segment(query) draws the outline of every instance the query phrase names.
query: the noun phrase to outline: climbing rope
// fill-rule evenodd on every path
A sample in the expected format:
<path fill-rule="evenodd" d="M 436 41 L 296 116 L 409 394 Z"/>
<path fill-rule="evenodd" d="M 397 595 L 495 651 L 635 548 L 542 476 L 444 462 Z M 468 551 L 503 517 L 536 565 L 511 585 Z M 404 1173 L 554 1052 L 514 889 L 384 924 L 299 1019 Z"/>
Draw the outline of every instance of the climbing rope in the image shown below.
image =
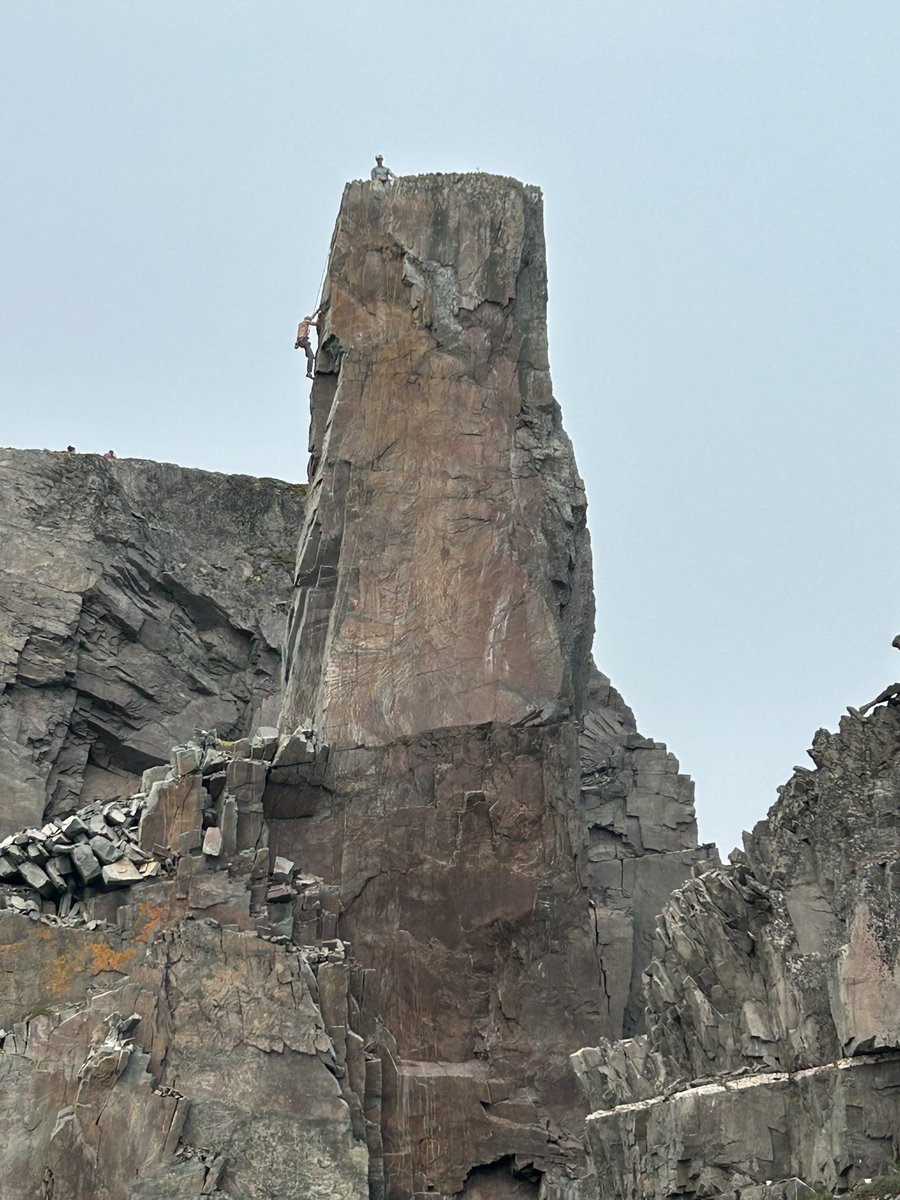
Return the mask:
<path fill-rule="evenodd" d="M 328 267 L 330 256 L 330 252 L 326 256 L 316 295 L 315 305 L 312 311 L 315 312 L 317 311 L 321 302 L 323 287 Z"/>

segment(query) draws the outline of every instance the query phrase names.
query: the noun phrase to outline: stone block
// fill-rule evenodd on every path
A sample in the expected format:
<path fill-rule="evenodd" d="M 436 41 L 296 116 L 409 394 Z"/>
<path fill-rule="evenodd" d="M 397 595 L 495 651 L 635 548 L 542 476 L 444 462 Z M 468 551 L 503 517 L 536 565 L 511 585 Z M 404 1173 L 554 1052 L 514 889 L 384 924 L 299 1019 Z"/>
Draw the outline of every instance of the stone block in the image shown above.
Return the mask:
<path fill-rule="evenodd" d="M 168 764 L 160 764 L 144 770 L 142 774 L 140 792 L 146 795 L 149 794 L 153 784 L 164 781 L 170 776 L 171 768 Z"/>
<path fill-rule="evenodd" d="M 272 876 L 275 881 L 279 882 L 290 883 L 292 878 L 295 865 L 293 861 L 280 856 L 276 856 L 273 863 L 272 870 Z"/>
<path fill-rule="evenodd" d="M 54 896 L 58 890 L 46 873 L 40 867 L 33 863 L 23 863 L 19 869 L 21 876 L 27 884 L 41 895 L 48 898 Z"/>
<path fill-rule="evenodd" d="M 5 855 L 0 855 L 0 882 L 9 882 L 19 878 L 19 873 L 18 866 L 14 863 Z"/>
<path fill-rule="evenodd" d="M 88 834 L 88 826 L 77 815 L 73 815 L 59 822 L 60 831 L 64 834 L 67 839 L 71 840 L 80 835 Z"/>
<path fill-rule="evenodd" d="M 71 858 L 76 872 L 82 883 L 86 884 L 97 878 L 101 873 L 101 865 L 88 844 L 77 844 L 71 852 Z"/>
<path fill-rule="evenodd" d="M 245 759 L 234 759 L 226 767 L 226 791 L 235 797 L 239 811 L 261 805 L 262 797 L 266 782 L 267 768 L 262 762 Z"/>
<path fill-rule="evenodd" d="M 203 753 L 198 746 L 175 746 L 172 751 L 171 763 L 176 776 L 184 776 L 200 770 Z"/>
<path fill-rule="evenodd" d="M 204 793 L 199 775 L 193 774 L 154 784 L 147 799 L 147 804 L 141 817 L 139 829 L 139 845 L 146 852 L 151 851 L 154 845 L 159 844 L 174 851 L 180 834 L 201 829 Z"/>
<path fill-rule="evenodd" d="M 107 838 L 98 834 L 89 839 L 89 844 L 91 849 L 100 863 L 104 865 L 110 864 L 121 858 L 123 853 L 122 849 Z"/>
<path fill-rule="evenodd" d="M 315 743 L 304 734 L 299 732 L 281 738 L 273 762 L 273 767 L 279 767 L 284 768 L 313 763 L 315 759 Z"/>
<path fill-rule="evenodd" d="M 88 832 L 90 836 L 101 835 L 105 835 L 107 831 L 107 826 L 104 813 L 97 811 L 91 813 L 87 821 L 88 827 Z"/>
<path fill-rule="evenodd" d="M 211 857 L 217 857 L 222 853 L 223 841 L 221 828 L 212 826 L 207 829 L 204 837 L 202 849 L 204 854 Z"/>
<path fill-rule="evenodd" d="M 53 886 L 54 892 L 58 894 L 66 891 L 68 886 L 66 878 L 57 868 L 54 863 L 59 860 L 50 859 L 44 866 L 44 870 Z"/>
<path fill-rule="evenodd" d="M 119 887 L 131 885 L 142 881 L 144 876 L 137 866 L 125 858 L 103 866 L 101 874 L 103 883 L 108 886 Z"/>
<path fill-rule="evenodd" d="M 203 837 L 202 831 L 199 827 L 188 830 L 178 835 L 176 839 L 175 850 L 180 855 L 187 855 L 201 848 Z"/>
<path fill-rule="evenodd" d="M 227 856 L 235 855 L 237 848 L 237 805 L 233 796 L 226 795 L 223 801 L 220 825 L 222 832 L 222 851 Z"/>

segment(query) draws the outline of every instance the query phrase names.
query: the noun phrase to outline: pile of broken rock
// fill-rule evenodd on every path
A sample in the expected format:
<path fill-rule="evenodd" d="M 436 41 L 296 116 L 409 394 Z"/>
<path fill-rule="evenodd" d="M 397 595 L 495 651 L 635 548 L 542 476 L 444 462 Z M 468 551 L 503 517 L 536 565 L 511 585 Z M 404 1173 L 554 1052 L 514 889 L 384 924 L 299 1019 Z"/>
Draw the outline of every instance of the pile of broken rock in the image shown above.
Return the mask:
<path fill-rule="evenodd" d="M 263 728 L 255 737 L 227 743 L 206 732 L 172 750 L 170 763 L 144 771 L 140 792 L 128 798 L 94 802 L 67 816 L 11 835 L 0 842 L 0 908 L 47 921 L 86 922 L 111 919 L 127 898 L 122 889 L 172 878 L 191 909 L 206 910 L 230 924 L 229 909 L 238 901 L 237 925 L 276 942 L 291 942 L 296 918 L 308 945 L 335 935 L 327 890 L 317 878 L 298 876 L 294 863 L 279 857 L 270 860 L 262 797 L 272 764 L 287 760 L 295 771 L 302 762 L 314 773 L 323 769 L 328 752 L 307 729 L 280 739 L 275 729 Z"/>
<path fill-rule="evenodd" d="M 9 836 L 0 843 L 0 906 L 20 912 L 74 918 L 80 916 L 85 888 L 120 888 L 158 876 L 162 865 L 160 859 L 140 847 L 139 824 L 145 798 L 139 794 L 129 800 L 89 805 L 75 814 L 37 829 L 30 828 Z"/>

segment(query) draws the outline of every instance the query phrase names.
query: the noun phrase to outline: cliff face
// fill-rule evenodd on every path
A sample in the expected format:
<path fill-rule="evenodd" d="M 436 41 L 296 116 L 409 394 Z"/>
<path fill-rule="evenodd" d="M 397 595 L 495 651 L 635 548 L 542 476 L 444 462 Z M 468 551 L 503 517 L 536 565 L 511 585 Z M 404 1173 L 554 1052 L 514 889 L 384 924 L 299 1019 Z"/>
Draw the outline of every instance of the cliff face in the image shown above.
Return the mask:
<path fill-rule="evenodd" d="M 223 737 L 236 737 L 276 716 L 286 585 L 303 508 L 302 489 L 276 481 L 224 476 L 169 465 L 45 451 L 1 450 L 0 455 L 0 835 L 77 808 L 81 800 L 134 792 L 146 767 L 167 760 L 170 746 L 198 726 L 217 729 Z"/>
<path fill-rule="evenodd" d="M 507 725 L 579 714 L 582 707 L 593 618 L 585 495 L 549 384 L 545 323 L 546 281 L 539 192 L 485 176 L 435 176 L 400 182 L 389 194 L 358 183 L 346 190 L 334 238 L 324 298 L 328 318 L 312 398 L 310 505 L 298 562 L 298 590 L 292 618 L 284 722 L 287 727 L 311 715 L 335 748 L 378 745 L 427 730 L 497 721 Z"/>
<path fill-rule="evenodd" d="M 365 1065 L 361 1044 L 348 1074 L 346 1046 L 359 979 L 353 979 L 346 955 L 323 917 L 320 882 L 299 876 L 293 863 L 270 859 L 260 797 L 277 738 L 227 744 L 210 742 L 177 748 L 170 763 L 146 772 L 140 792 L 128 800 L 92 803 L 70 818 L 0 841 L 0 1172 L 3 1200 L 198 1200 L 206 1196 L 291 1200 L 364 1200 L 368 1195 L 362 1110 L 350 1105 Z M 307 918 L 292 941 L 291 907 Z"/>
<path fill-rule="evenodd" d="M 324 291 L 325 321 L 312 397 L 310 481 L 289 622 L 281 729 L 234 739 L 269 696 L 278 605 L 269 589 L 283 562 L 280 539 L 299 503 L 288 488 L 161 467 L 47 455 L 6 460 L 23 475 L 14 513 L 23 549 L 7 560 L 10 633 L 17 683 L 6 691 L 11 835 L 0 842 L 0 1166 L 5 1200 L 186 1200 L 196 1198 L 586 1200 L 596 1191 L 582 1143 L 585 1108 L 569 1059 L 573 1048 L 640 1028 L 639 984 L 664 896 L 715 855 L 697 844 L 691 785 L 663 746 L 639 735 L 630 710 L 589 659 L 594 614 L 584 495 L 549 383 L 545 322 L 546 278 L 539 192 L 510 180 L 478 175 L 349 184 L 342 202 Z M 219 732 L 175 747 L 168 767 L 150 765 L 197 726 Z"/>
<path fill-rule="evenodd" d="M 594 1111 L 587 1124 L 602 1196 L 697 1196 L 765 1188 L 770 1197 L 795 1195 L 798 1177 L 809 1191 L 842 1189 L 884 1172 L 897 1160 L 900 1107 L 900 935 L 898 808 L 900 804 L 900 708 L 891 704 L 866 719 L 843 718 L 839 734 L 817 733 L 810 753 L 818 769 L 796 771 L 766 820 L 757 825 L 731 866 L 705 873 L 677 891 L 663 912 L 645 981 L 647 1034 L 581 1051 L 574 1060 Z"/>
<path fill-rule="evenodd" d="M 349 184 L 337 222 L 323 301 L 326 316 L 312 397 L 310 501 L 300 548 L 289 635 L 283 730 L 309 719 L 331 750 L 322 787 L 303 790 L 272 775 L 264 800 L 275 849 L 340 889 L 339 932 L 372 975 L 360 1008 L 360 1030 L 377 1051 L 382 1079 L 381 1126 L 369 1141 L 373 1186 L 398 1199 L 413 1194 L 517 1196 L 567 1194 L 584 1171 L 579 1142 L 583 1113 L 565 1050 L 590 1034 L 616 1036 L 634 1017 L 632 983 L 645 963 L 651 920 L 669 887 L 682 881 L 699 858 L 690 787 L 665 749 L 637 735 L 631 714 L 589 661 L 594 609 L 584 494 L 549 381 L 545 325 L 546 275 L 539 192 L 513 181 L 483 176 L 424 176 L 385 189 Z"/>

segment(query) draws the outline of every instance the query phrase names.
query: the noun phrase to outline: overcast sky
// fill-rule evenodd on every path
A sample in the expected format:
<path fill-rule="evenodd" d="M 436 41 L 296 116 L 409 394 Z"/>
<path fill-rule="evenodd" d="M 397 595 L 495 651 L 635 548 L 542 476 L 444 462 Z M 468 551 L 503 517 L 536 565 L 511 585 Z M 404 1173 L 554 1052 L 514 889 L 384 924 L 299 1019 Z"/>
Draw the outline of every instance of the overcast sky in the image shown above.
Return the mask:
<path fill-rule="evenodd" d="M 900 673 L 890 638 L 899 631 L 898 434 L 900 4 L 895 0 L 561 0 L 458 0 L 453 6 L 396 0 L 309 5 L 293 0 L 3 0 L 0 4 L 0 127 L 4 149 L 0 204 L 0 444 L 101 451 L 289 479 L 304 478 L 308 387 L 292 343 L 297 318 L 315 301 L 344 180 L 366 175 L 377 151 L 397 173 L 480 169 L 515 176 L 544 188 L 550 279 L 550 346 L 554 385 L 588 490 L 598 604 L 596 658 L 635 710 L 642 732 L 667 743 L 696 782 L 701 833 L 727 851 L 768 808 L 820 725 L 834 729 L 844 706 L 867 700 Z"/>

